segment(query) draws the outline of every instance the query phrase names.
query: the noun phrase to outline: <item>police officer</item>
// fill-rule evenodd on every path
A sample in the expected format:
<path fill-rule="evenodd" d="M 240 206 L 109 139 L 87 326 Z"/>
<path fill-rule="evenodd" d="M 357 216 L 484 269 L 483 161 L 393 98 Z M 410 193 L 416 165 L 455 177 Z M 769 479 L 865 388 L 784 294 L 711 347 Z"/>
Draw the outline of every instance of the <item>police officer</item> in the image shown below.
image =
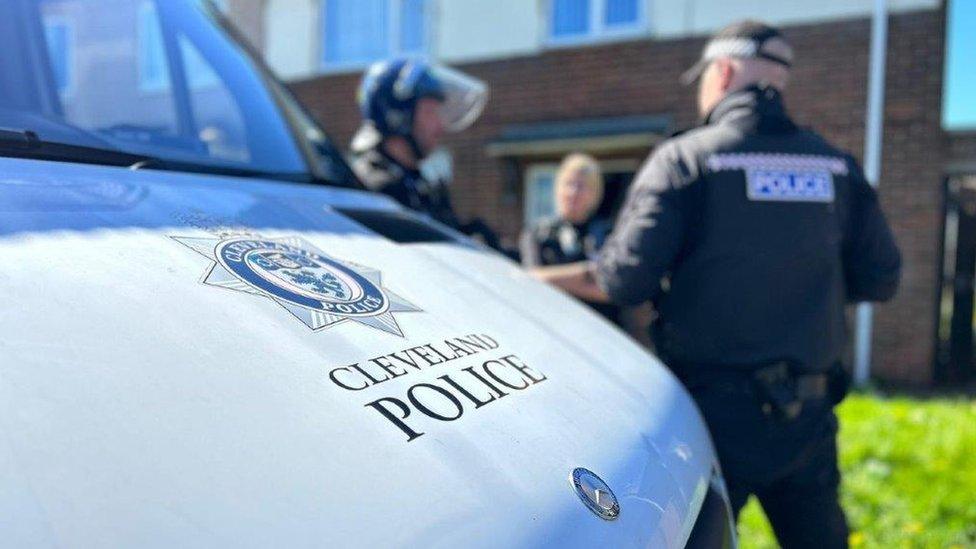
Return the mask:
<path fill-rule="evenodd" d="M 438 148 L 445 134 L 465 129 L 478 118 L 487 100 L 487 87 L 479 80 L 444 66 L 429 64 L 421 59 L 400 58 L 374 63 L 363 76 L 357 97 L 364 122 L 352 140 L 353 169 L 367 188 L 389 195 L 400 203 L 457 230 L 464 230 L 452 207 L 446 181 L 425 178 L 421 170 L 421 162 Z"/>
<path fill-rule="evenodd" d="M 563 160 L 555 177 L 555 203 L 556 215 L 539 221 L 524 230 L 520 239 L 521 263 L 526 267 L 567 264 L 595 258 L 612 229 L 611 221 L 596 214 L 603 198 L 604 182 L 599 165 L 593 157 L 580 153 L 573 153 Z M 620 309 L 614 304 L 587 302 L 589 306 L 612 322 L 619 322 Z"/>
<path fill-rule="evenodd" d="M 793 61 L 793 49 L 775 28 L 748 20 L 724 28 L 709 41 L 699 62 L 683 76 L 686 82 L 699 80 L 698 108 L 704 125 L 664 142 L 641 169 L 612 234 L 596 261 L 535 272 L 537 276 L 580 296 L 626 304 L 653 300 L 658 313 L 651 332 L 659 355 L 689 388 L 710 428 L 736 515 L 751 494 L 757 496 L 783 547 L 846 547 L 848 528 L 838 500 L 839 477 L 835 438 L 838 423 L 832 409 L 846 389 L 839 364 L 845 347 L 845 303 L 864 300 L 883 301 L 893 297 L 900 277 L 900 255 L 874 193 L 854 160 L 812 131 L 798 127 L 787 114 L 782 97 Z"/>

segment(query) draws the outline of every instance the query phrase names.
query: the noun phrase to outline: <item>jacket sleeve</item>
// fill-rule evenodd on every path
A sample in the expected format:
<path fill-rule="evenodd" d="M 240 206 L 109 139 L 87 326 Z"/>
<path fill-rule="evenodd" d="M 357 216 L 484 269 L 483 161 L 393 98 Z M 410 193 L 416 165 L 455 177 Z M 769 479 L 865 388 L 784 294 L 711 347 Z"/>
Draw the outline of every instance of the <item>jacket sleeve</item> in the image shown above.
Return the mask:
<path fill-rule="evenodd" d="M 591 222 L 591 225 L 589 229 L 589 234 L 592 238 L 594 248 L 598 251 L 604 246 L 613 228 L 612 221 L 604 218 L 598 218 Z"/>
<path fill-rule="evenodd" d="M 848 159 L 851 181 L 849 219 L 844 237 L 843 264 L 848 302 L 867 301 L 885 301 L 893 297 L 898 287 L 901 271 L 901 255 L 879 203 L 876 191 L 868 184 L 860 168 L 853 159 Z"/>
<path fill-rule="evenodd" d="M 684 194 L 688 181 L 688 171 L 672 146 L 664 145 L 654 153 L 642 169 L 632 185 L 612 233 L 599 253 L 594 272 L 597 283 L 615 304 L 634 305 L 653 299 L 659 291 L 661 278 L 670 270 L 677 255 L 683 244 L 685 219 L 687 215 Z"/>

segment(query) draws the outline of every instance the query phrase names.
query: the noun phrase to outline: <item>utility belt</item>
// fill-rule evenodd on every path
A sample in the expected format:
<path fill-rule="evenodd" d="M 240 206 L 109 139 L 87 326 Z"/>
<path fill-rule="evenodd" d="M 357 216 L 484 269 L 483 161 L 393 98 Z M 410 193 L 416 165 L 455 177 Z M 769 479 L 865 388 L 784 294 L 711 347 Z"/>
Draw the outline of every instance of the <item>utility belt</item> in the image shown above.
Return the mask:
<path fill-rule="evenodd" d="M 839 403 L 846 393 L 849 383 L 848 376 L 839 363 L 835 364 L 828 373 L 801 373 L 796 362 L 782 360 L 757 366 L 731 367 L 727 365 L 707 367 L 697 364 L 689 368 L 671 367 L 690 391 L 707 387 L 735 393 L 751 394 L 756 396 L 765 415 L 788 421 L 796 419 L 805 406 L 814 402 L 828 400 L 833 404 Z"/>

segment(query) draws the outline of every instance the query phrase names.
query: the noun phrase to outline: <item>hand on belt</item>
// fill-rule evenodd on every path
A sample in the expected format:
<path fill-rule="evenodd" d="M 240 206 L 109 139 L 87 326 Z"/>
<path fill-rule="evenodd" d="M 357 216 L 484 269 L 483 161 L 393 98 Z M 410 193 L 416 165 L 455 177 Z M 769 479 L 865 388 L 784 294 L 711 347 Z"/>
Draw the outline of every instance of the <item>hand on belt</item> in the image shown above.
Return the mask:
<path fill-rule="evenodd" d="M 782 360 L 761 365 L 712 365 L 708 367 L 683 363 L 671 363 L 672 370 L 678 373 L 683 382 L 692 392 L 700 388 L 709 387 L 728 392 L 739 393 L 747 393 L 759 399 L 764 414 L 776 416 L 788 420 L 795 419 L 800 413 L 805 402 L 831 397 L 832 403 L 839 402 L 839 398 L 834 398 L 831 394 L 831 375 L 827 373 L 807 374 L 797 373 L 798 367 L 794 361 Z"/>
<path fill-rule="evenodd" d="M 753 372 L 753 379 L 759 395 L 763 400 L 762 409 L 765 415 L 775 415 L 781 419 L 794 420 L 801 412 L 805 401 L 823 399 L 828 395 L 829 381 L 827 374 L 796 374 L 790 362 L 785 361 L 780 361 L 763 367 Z"/>

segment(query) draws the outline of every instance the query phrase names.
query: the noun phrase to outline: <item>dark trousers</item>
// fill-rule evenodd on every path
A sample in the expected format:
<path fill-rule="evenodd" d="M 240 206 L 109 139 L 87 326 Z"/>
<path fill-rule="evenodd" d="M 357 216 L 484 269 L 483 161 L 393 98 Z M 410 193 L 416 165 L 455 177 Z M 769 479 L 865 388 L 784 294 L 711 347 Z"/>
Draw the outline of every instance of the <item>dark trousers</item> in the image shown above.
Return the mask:
<path fill-rule="evenodd" d="M 702 411 L 713 438 L 736 518 L 750 494 L 758 498 L 781 546 L 787 549 L 813 547 L 820 549 L 846 548 L 849 529 L 838 499 L 839 475 L 836 445 L 837 420 L 827 399 L 806 402 L 800 415 L 792 420 L 784 420 L 763 412 L 761 401 L 754 391 L 718 385 L 693 387 L 691 392 Z"/>

